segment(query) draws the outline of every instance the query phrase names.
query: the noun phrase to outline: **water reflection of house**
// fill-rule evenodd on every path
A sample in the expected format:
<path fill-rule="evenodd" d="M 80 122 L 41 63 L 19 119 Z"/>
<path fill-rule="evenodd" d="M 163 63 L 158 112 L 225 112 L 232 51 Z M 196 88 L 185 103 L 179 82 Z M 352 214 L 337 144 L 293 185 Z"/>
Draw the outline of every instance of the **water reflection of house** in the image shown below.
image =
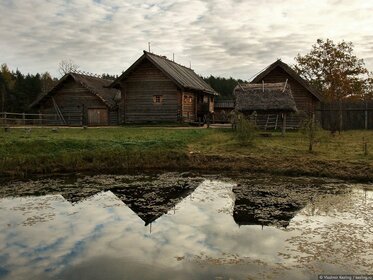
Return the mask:
<path fill-rule="evenodd" d="M 61 189 L 59 192 L 64 198 L 66 200 L 73 204 L 80 202 L 93 196 L 97 194 L 98 193 L 103 191 L 103 189 L 99 189 L 91 188 L 93 189 L 85 188 L 81 189 L 81 188 L 74 187 L 70 189 Z"/>
<path fill-rule="evenodd" d="M 173 208 L 182 200 L 194 191 L 197 185 L 193 184 L 180 184 L 182 185 L 166 186 L 157 188 L 153 186 L 130 187 L 120 188 L 121 187 L 109 189 L 113 193 L 144 221 L 146 226 L 153 222 Z"/>
<path fill-rule="evenodd" d="M 301 193 L 292 186 L 272 186 L 262 185 L 260 186 L 236 186 L 233 190 L 236 197 L 233 214 L 233 217 L 237 225 L 250 225 L 273 226 L 286 228 L 294 216 L 307 205 L 307 203 L 313 199 L 315 192 L 305 192 Z"/>

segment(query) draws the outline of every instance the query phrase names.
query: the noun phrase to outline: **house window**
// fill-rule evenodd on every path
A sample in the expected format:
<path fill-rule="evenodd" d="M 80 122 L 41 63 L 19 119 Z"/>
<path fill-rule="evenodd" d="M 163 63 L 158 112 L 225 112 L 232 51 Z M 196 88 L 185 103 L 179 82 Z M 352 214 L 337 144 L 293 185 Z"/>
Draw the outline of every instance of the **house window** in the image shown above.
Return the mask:
<path fill-rule="evenodd" d="M 154 95 L 153 98 L 153 104 L 161 104 L 163 100 L 163 96 L 161 95 Z"/>
<path fill-rule="evenodd" d="M 210 102 L 213 103 L 214 101 L 214 97 L 210 97 Z"/>
<path fill-rule="evenodd" d="M 193 97 L 188 95 L 184 95 L 184 104 L 192 104 L 193 102 Z"/>

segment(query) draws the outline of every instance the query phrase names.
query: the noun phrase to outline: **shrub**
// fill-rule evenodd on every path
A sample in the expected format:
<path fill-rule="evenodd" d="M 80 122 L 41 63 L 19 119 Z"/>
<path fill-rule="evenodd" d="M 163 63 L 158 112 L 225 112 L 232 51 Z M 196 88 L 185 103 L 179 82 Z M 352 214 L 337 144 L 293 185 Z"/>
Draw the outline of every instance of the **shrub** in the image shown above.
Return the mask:
<path fill-rule="evenodd" d="M 238 141 L 240 145 L 252 145 L 255 137 L 256 131 L 254 123 L 246 118 L 245 115 L 241 114 L 237 114 L 236 116 L 235 133 L 236 138 Z"/>
<path fill-rule="evenodd" d="M 302 124 L 301 129 L 302 132 L 306 137 L 308 141 L 308 150 L 312 153 L 314 145 L 315 144 L 321 140 L 321 128 L 312 116 L 307 116 L 309 117 L 305 118 Z"/>

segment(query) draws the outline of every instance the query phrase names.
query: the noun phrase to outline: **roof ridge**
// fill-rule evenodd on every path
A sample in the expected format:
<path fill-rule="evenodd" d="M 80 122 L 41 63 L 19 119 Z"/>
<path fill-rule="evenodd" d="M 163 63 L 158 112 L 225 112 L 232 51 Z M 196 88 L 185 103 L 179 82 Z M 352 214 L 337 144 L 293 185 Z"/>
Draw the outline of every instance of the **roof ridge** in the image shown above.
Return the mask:
<path fill-rule="evenodd" d="M 90 74 L 92 75 L 89 75 L 89 73 L 70 72 L 66 74 L 72 74 L 80 76 L 88 77 L 89 78 L 93 78 L 98 80 L 113 81 L 115 80 L 104 78 L 103 79 L 102 75 L 100 76 L 95 76 L 95 74 L 91 73 Z"/>
<path fill-rule="evenodd" d="M 167 56 L 164 56 L 160 55 L 150 52 L 144 50 L 145 55 L 146 54 L 153 55 L 166 60 L 177 65 L 182 67 L 193 71 L 194 73 L 195 71 L 193 69 L 181 64 L 167 58 Z"/>

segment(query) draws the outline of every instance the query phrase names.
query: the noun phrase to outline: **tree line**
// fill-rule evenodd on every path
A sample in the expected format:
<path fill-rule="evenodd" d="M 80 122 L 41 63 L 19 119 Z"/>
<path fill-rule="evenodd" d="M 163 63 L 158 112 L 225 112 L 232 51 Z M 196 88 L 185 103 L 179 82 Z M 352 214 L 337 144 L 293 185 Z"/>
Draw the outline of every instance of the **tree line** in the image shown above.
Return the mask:
<path fill-rule="evenodd" d="M 359 59 L 354 53 L 354 49 L 353 43 L 344 41 L 336 43 L 329 39 L 324 40 L 318 39 L 316 43 L 312 47 L 310 52 L 304 55 L 298 54 L 295 58 L 296 63 L 293 66 L 294 70 L 320 91 L 324 102 L 336 102 L 340 104 L 345 100 L 353 99 L 362 100 L 373 99 L 373 73 L 366 68 L 363 59 Z M 47 72 L 40 74 L 22 74 L 19 70 L 11 71 L 6 64 L 2 64 L 0 68 L 0 111 L 17 112 L 30 112 L 29 105 L 41 94 L 45 94 L 58 82 L 57 78 L 53 77 Z M 233 90 L 237 83 L 242 83 L 247 82 L 239 79 L 218 77 L 212 76 L 202 78 L 215 90 L 220 93 L 219 99 L 232 99 Z M 59 71 L 61 75 L 78 70 L 79 66 L 70 61 L 61 61 L 59 65 Z M 108 79 L 113 79 L 117 77 L 107 74 L 103 74 L 102 77 Z"/>

